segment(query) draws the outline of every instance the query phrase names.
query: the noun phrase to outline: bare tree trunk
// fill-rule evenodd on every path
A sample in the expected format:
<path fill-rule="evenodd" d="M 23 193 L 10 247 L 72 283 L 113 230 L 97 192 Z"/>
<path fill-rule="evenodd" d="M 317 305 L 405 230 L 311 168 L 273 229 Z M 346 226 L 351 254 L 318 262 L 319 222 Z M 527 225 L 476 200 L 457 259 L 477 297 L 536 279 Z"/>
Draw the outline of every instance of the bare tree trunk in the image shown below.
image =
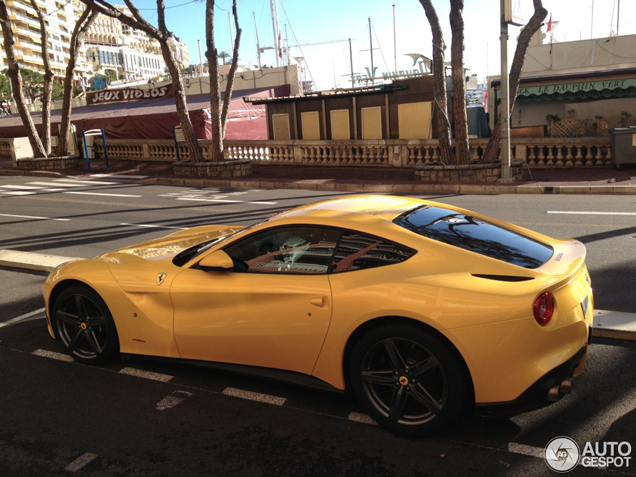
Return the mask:
<path fill-rule="evenodd" d="M 82 13 L 75 26 L 71 37 L 70 46 L 70 56 L 65 75 L 61 121 L 59 131 L 59 140 L 56 152 L 57 156 L 63 156 L 67 154 L 71 128 L 71 124 L 73 77 L 79 51 L 80 44 L 84 36 L 99 13 L 88 6 Z"/>
<path fill-rule="evenodd" d="M 232 11 L 235 22 L 236 35 L 234 43 L 232 61 L 228 75 L 225 93 L 221 118 L 222 132 L 222 139 L 225 139 L 227 121 L 229 108 L 232 95 L 234 79 L 238 64 L 238 60 L 240 41 L 242 31 L 239 25 L 237 13 L 236 0 L 233 0 Z"/>
<path fill-rule="evenodd" d="M 453 121 L 455 133 L 455 152 L 457 164 L 470 164 L 466 104 L 466 93 L 465 74 L 463 58 L 464 46 L 464 25 L 463 16 L 464 0 L 451 0 L 450 21 L 452 34 L 451 51 L 451 61 L 453 92 Z"/>
<path fill-rule="evenodd" d="M 190 160 L 194 162 L 200 162 L 204 161 L 203 154 L 190 119 L 185 90 L 181 76 L 180 69 L 168 42 L 170 35 L 165 22 L 165 10 L 163 0 L 157 0 L 158 22 L 159 30 L 163 36 L 163 40 L 160 40 L 161 51 L 171 76 L 174 88 L 175 102 L 178 116 L 184 138 L 188 148 Z M 130 0 L 126 0 L 126 4 L 131 3 Z"/>
<path fill-rule="evenodd" d="M 14 99 L 16 103 L 20 117 L 25 128 L 35 157 L 38 158 L 47 156 L 30 114 L 26 106 L 25 101 L 19 65 L 15 54 L 14 45 L 14 38 L 5 1 L 0 1 L 0 25 L 2 29 L 5 50 L 7 57 L 7 65 L 8 69 L 7 74 L 11 82 Z"/>
<path fill-rule="evenodd" d="M 157 0 L 158 29 L 143 19 L 138 9 L 133 4 L 131 0 L 124 0 L 133 17 L 131 17 L 118 10 L 104 0 L 79 0 L 84 4 L 107 16 L 117 19 L 124 24 L 147 33 L 150 37 L 155 39 L 160 43 L 163 57 L 170 72 L 175 92 L 175 102 L 181 128 L 190 153 L 190 159 L 196 162 L 203 161 L 203 156 L 189 116 L 185 91 L 178 66 L 170 49 L 168 42 L 170 35 L 165 23 L 165 8 L 163 0 Z"/>
<path fill-rule="evenodd" d="M 218 162 L 223 160 L 223 127 L 221 117 L 221 103 L 218 66 L 218 52 L 215 45 L 214 32 L 214 0 L 207 0 L 206 5 L 206 50 L 205 55 L 208 61 L 210 82 L 211 124 L 212 153 L 211 161 Z"/>
<path fill-rule="evenodd" d="M 31 0 L 31 5 L 38 16 L 41 32 L 41 51 L 45 73 L 44 74 L 44 82 L 42 102 L 42 134 L 41 138 L 44 151 L 48 156 L 51 151 L 51 109 L 52 87 L 54 76 L 51 69 L 48 51 L 48 28 L 43 14 L 35 0 Z"/>
<path fill-rule="evenodd" d="M 445 46 L 442 32 L 439 20 L 431 0 L 420 0 L 431 27 L 433 42 L 433 56 L 432 65 L 434 81 L 434 116 L 435 120 L 434 125 L 438 138 L 441 155 L 440 159 L 443 164 L 455 164 L 455 159 L 451 144 L 451 126 L 448 118 L 444 62 L 444 54 Z"/>
<path fill-rule="evenodd" d="M 533 0 L 534 8 L 534 12 L 530 20 L 521 31 L 518 39 L 514 57 L 511 68 L 509 80 L 510 95 L 509 93 L 510 102 L 509 113 L 513 110 L 519 85 L 520 76 L 528 47 L 532 37 L 540 28 L 547 15 L 547 11 L 543 6 L 541 0 Z M 482 161 L 485 162 L 495 162 L 499 155 L 501 136 L 501 115 L 499 115 L 490 139 L 486 148 Z"/>

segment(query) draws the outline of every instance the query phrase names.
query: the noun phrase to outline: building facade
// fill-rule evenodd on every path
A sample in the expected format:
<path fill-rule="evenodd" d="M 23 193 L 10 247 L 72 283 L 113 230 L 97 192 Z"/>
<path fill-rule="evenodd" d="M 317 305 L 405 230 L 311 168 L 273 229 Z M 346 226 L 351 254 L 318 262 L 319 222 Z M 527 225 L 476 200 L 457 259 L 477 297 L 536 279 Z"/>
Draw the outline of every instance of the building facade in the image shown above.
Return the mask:
<path fill-rule="evenodd" d="M 110 75 L 115 81 L 124 82 L 155 80 L 166 75 L 166 65 L 161 54 L 159 43 L 143 32 L 122 24 L 117 20 L 100 14 L 89 30 L 80 49 L 75 74 L 76 85 L 83 84 L 87 85 L 86 81 L 97 74 L 108 75 L 105 70 L 111 70 L 116 73 Z M 85 6 L 77 0 L 66 1 L 60 0 L 37 0 L 39 6 L 46 16 L 49 39 L 49 56 L 54 76 L 60 81 L 64 78 L 70 55 L 70 41 L 73 30 Z M 37 14 L 29 0 L 6 0 L 15 42 L 15 51 L 21 67 L 44 73 L 44 63 L 42 58 L 41 43 L 42 34 Z M 177 60 L 182 67 L 186 67 L 190 64 L 186 45 L 173 35 L 168 42 Z M 0 69 L 6 69 L 6 54 L 3 47 L 0 50 Z M 115 6 L 128 14 L 129 12 L 126 6 Z"/>
<path fill-rule="evenodd" d="M 143 80 L 155 80 L 165 75 L 166 65 L 161 54 L 159 42 L 151 38 L 144 32 L 123 24 L 117 20 L 100 14 L 87 32 L 85 39 L 85 55 L 93 73 L 108 75 L 107 70 L 115 71 L 114 81 L 123 82 L 131 82 Z M 130 14 L 129 10 L 123 6 L 115 6 L 126 14 Z"/>
<path fill-rule="evenodd" d="M 557 43 L 542 43 L 542 34 L 538 31 L 529 47 L 525 59 L 514 109 L 510 117 L 512 135 L 555 135 L 551 123 L 566 119 L 571 125 L 572 135 L 606 135 L 608 128 L 627 124 L 636 114 L 636 35 L 630 35 Z M 499 112 L 500 80 L 491 78 L 489 99 L 491 127 Z"/>
<path fill-rule="evenodd" d="M 49 56 L 51 67 L 55 77 L 63 78 L 70 56 L 70 38 L 77 19 L 83 9 L 83 5 L 76 1 L 66 2 L 59 0 L 38 0 L 38 4 L 45 16 L 48 23 L 49 47 Z M 28 0 L 7 0 L 6 2 L 15 42 L 15 52 L 21 67 L 44 73 L 44 63 L 42 58 L 41 41 L 42 34 L 38 17 L 36 11 Z M 89 70 L 88 65 L 84 59 L 80 57 L 75 72 L 76 79 L 83 77 Z M 0 69 L 6 68 L 6 55 L 3 44 L 0 53 Z"/>
<path fill-rule="evenodd" d="M 426 76 L 413 79 L 397 80 L 391 83 L 362 88 L 313 93 L 300 96 L 247 100 L 255 105 L 265 104 L 267 108 L 268 138 L 272 140 L 361 140 L 412 139 L 430 139 L 435 137 L 432 125 L 433 115 L 433 76 Z"/>

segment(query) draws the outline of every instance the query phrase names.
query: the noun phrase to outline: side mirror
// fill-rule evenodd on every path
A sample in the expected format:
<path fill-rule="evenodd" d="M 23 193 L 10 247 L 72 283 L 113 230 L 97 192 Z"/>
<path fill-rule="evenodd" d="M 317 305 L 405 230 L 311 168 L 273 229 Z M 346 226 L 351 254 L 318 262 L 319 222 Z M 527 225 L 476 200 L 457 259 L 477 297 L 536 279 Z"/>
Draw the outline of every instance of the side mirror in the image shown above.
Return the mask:
<path fill-rule="evenodd" d="M 208 255 L 201 260 L 198 264 L 197 268 L 207 271 L 229 271 L 235 267 L 231 258 L 227 253 L 222 250 L 217 250 Z"/>

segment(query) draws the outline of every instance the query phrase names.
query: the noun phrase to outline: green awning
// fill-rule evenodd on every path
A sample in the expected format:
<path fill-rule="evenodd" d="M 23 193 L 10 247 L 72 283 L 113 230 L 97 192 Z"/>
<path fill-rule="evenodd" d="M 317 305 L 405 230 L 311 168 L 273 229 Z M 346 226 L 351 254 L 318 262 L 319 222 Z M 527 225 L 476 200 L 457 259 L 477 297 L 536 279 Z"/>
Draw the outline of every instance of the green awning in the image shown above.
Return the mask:
<path fill-rule="evenodd" d="M 591 81 L 519 87 L 517 94 L 516 101 L 527 102 L 536 101 L 573 100 L 582 100 L 605 99 L 627 97 L 636 97 L 636 78 L 624 78 L 622 79 L 616 79 L 597 81 Z M 497 97 L 500 98 L 500 90 L 497 90 Z"/>

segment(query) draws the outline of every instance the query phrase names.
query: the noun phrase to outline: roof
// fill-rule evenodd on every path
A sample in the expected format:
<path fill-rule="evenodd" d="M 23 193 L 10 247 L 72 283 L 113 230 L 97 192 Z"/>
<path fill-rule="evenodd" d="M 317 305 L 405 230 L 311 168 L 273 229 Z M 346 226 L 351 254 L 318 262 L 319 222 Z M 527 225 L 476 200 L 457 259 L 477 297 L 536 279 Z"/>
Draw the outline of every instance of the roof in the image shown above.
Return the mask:
<path fill-rule="evenodd" d="M 315 214 L 316 213 L 323 215 L 325 211 L 340 215 L 344 213 L 359 214 L 373 216 L 387 220 L 391 220 L 402 213 L 424 204 L 428 202 L 417 199 L 405 197 L 374 195 L 354 195 L 319 202 L 298 207 L 277 216 L 279 218 L 295 217 Z"/>
<path fill-rule="evenodd" d="M 407 89 L 407 86 L 399 86 L 392 84 L 382 84 L 376 86 L 360 88 L 338 89 L 326 91 L 313 92 L 302 95 L 280 97 L 258 98 L 245 96 L 242 100 L 256 105 L 265 104 L 280 103 L 302 101 L 309 101 L 319 99 L 328 99 L 336 97 L 351 97 L 355 96 L 381 94 Z"/>

